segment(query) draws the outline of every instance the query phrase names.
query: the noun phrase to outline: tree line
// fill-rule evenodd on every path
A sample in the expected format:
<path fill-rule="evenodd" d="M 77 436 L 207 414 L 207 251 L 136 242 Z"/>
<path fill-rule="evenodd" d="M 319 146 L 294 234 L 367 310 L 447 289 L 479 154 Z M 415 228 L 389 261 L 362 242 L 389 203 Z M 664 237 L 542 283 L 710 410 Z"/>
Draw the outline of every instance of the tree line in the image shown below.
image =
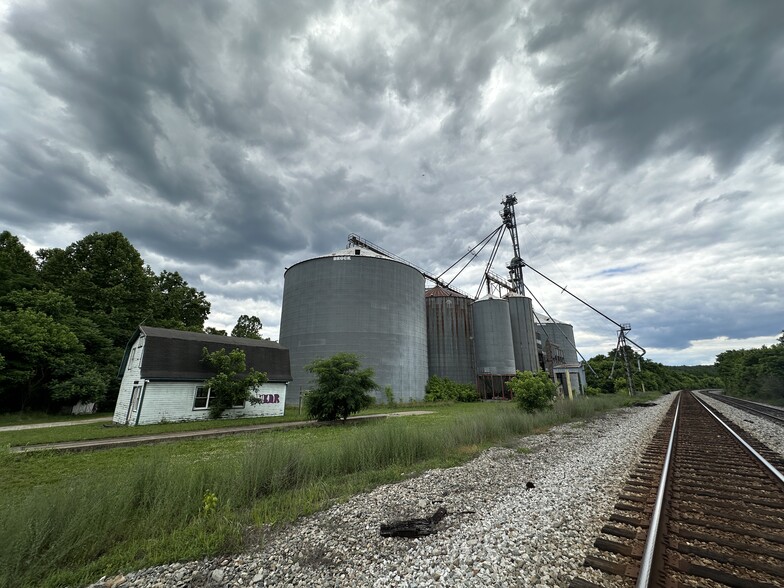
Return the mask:
<path fill-rule="evenodd" d="M 630 363 L 632 384 L 637 392 L 644 390 L 662 392 L 683 389 L 699 389 L 724 388 L 722 381 L 715 366 L 666 366 L 639 355 L 633 348 L 626 346 L 625 353 Z M 586 361 L 586 382 L 591 391 L 605 393 L 628 393 L 628 384 L 624 360 L 624 349 L 611 350 L 607 355 L 600 354 Z"/>
<path fill-rule="evenodd" d="M 93 233 L 64 248 L 40 249 L 32 256 L 15 235 L 6 230 L 0 234 L 0 413 L 30 409 L 52 411 L 79 401 L 99 403 L 102 408 L 111 409 L 115 402 L 119 384 L 116 374 L 129 338 L 140 324 L 201 332 L 211 306 L 204 293 L 190 286 L 179 273 L 164 270 L 157 274 L 146 264 L 137 250 L 121 232 Z M 261 338 L 261 323 L 256 316 L 241 315 L 231 335 Z M 208 328 L 205 332 L 226 335 L 225 331 Z"/>
<path fill-rule="evenodd" d="M 775 345 L 758 348 L 726 351 L 717 356 L 716 369 L 724 384 L 724 388 L 728 394 L 739 396 L 751 397 L 762 400 L 784 401 L 784 330 Z"/>

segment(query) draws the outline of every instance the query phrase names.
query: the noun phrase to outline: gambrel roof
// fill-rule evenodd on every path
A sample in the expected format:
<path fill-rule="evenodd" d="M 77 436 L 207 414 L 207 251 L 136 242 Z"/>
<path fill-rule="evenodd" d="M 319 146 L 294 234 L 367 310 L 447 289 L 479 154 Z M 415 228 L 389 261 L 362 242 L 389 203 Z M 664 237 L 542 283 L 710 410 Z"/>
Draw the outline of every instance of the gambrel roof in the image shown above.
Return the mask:
<path fill-rule="evenodd" d="M 201 362 L 202 349 L 206 347 L 210 353 L 223 349 L 229 352 L 235 348 L 245 351 L 247 367 L 266 373 L 269 382 L 290 382 L 291 376 L 289 350 L 274 341 L 216 335 L 203 333 L 144 326 L 140 326 L 129 341 L 120 369 L 120 375 L 125 371 L 129 357 L 130 351 L 141 335 L 146 337 L 141 365 L 141 377 L 150 380 L 186 380 L 197 381 L 204 380 L 215 374 L 209 367 Z"/>

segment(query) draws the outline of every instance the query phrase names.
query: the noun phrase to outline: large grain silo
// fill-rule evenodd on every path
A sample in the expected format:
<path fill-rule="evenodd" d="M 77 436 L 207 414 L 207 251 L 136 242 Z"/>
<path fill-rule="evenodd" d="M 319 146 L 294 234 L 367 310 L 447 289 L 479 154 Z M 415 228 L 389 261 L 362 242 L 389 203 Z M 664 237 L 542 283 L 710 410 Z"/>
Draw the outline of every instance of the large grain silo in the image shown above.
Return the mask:
<path fill-rule="evenodd" d="M 530 371 L 536 373 L 539 369 L 533 309 L 531 298 L 512 293 L 507 297 L 512 331 L 515 366 L 517 371 Z"/>
<path fill-rule="evenodd" d="M 374 394 L 378 401 L 386 401 L 384 388 L 391 387 L 396 400 L 422 400 L 428 375 L 427 362 L 427 346 L 423 275 L 413 267 L 358 246 L 325 256 L 311 259 L 298 263 L 286 270 L 285 277 L 279 341 L 290 350 L 292 378 L 287 395 L 287 404 L 299 404 L 301 392 L 308 390 L 314 377 L 303 368 L 315 359 L 328 358 L 339 352 L 349 352 L 358 355 L 362 366 L 372 368 L 380 388 Z"/>
<path fill-rule="evenodd" d="M 507 379 L 515 374 L 515 362 L 508 300 L 488 297 L 473 302 L 472 309 L 474 325 L 474 342 L 477 383 L 481 397 L 492 398 L 509 396 L 504 384 Z"/>
<path fill-rule="evenodd" d="M 430 376 L 434 375 L 447 378 L 455 382 L 475 385 L 473 321 L 470 298 L 447 288 L 436 286 L 425 291 L 425 301 L 427 325 L 428 372 Z"/>
<path fill-rule="evenodd" d="M 548 316 L 536 313 L 536 331 L 540 333 L 543 344 L 547 341 L 561 349 L 564 359 L 564 363 L 569 364 L 578 364 L 579 362 L 577 354 L 574 333 L 572 325 L 549 318 Z"/>

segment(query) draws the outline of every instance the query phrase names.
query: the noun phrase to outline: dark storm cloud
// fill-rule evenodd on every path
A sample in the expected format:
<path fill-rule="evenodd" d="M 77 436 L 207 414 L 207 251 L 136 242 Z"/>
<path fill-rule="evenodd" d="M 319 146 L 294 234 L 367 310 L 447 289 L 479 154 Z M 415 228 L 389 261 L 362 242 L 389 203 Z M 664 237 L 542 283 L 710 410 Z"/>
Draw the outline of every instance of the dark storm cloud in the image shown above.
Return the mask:
<path fill-rule="evenodd" d="M 784 4 L 775 0 L 751 3 L 724 1 L 605 2 L 599 3 L 577 0 L 564 3 L 538 2 L 522 20 L 528 30 L 528 51 L 540 62 L 534 69 L 537 78 L 556 92 L 552 115 L 557 135 L 563 147 L 573 150 L 592 142 L 600 143 L 615 159 L 632 166 L 653 154 L 678 151 L 711 157 L 718 168 L 726 172 L 737 166 L 746 154 L 769 139 L 782 140 L 781 98 L 784 94 L 784 76 L 780 73 L 784 42 Z"/>

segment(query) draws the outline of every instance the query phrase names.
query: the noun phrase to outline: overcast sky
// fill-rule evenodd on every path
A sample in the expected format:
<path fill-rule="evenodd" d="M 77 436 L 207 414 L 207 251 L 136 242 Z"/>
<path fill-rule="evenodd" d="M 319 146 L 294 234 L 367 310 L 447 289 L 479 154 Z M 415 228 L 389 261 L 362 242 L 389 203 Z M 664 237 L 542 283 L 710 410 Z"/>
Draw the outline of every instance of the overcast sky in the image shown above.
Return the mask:
<path fill-rule="evenodd" d="M 648 349 L 648 358 L 668 364 L 711 363 L 723 349 L 774 344 L 784 325 L 781 294 L 784 257 L 784 5 L 781 0 L 572 0 L 411 2 L 231 1 L 25 0 L 0 4 L 0 227 L 18 235 L 28 248 L 64 247 L 94 231 L 124 233 L 154 270 L 178 271 L 213 303 L 209 325 L 230 329 L 240 313 L 260 316 L 265 335 L 277 339 L 285 266 L 345 247 L 348 234 L 354 232 L 437 274 L 499 225 L 502 196 L 516 191 L 523 259 L 617 321 L 632 324 L 630 337 Z M 525 283 L 553 316 L 574 325 L 578 345 L 586 358 L 615 347 L 616 327 L 527 270 Z M 487 258 L 482 255 L 453 283 L 474 295 Z M 494 267 L 501 274 L 512 253 L 507 240 Z"/>

